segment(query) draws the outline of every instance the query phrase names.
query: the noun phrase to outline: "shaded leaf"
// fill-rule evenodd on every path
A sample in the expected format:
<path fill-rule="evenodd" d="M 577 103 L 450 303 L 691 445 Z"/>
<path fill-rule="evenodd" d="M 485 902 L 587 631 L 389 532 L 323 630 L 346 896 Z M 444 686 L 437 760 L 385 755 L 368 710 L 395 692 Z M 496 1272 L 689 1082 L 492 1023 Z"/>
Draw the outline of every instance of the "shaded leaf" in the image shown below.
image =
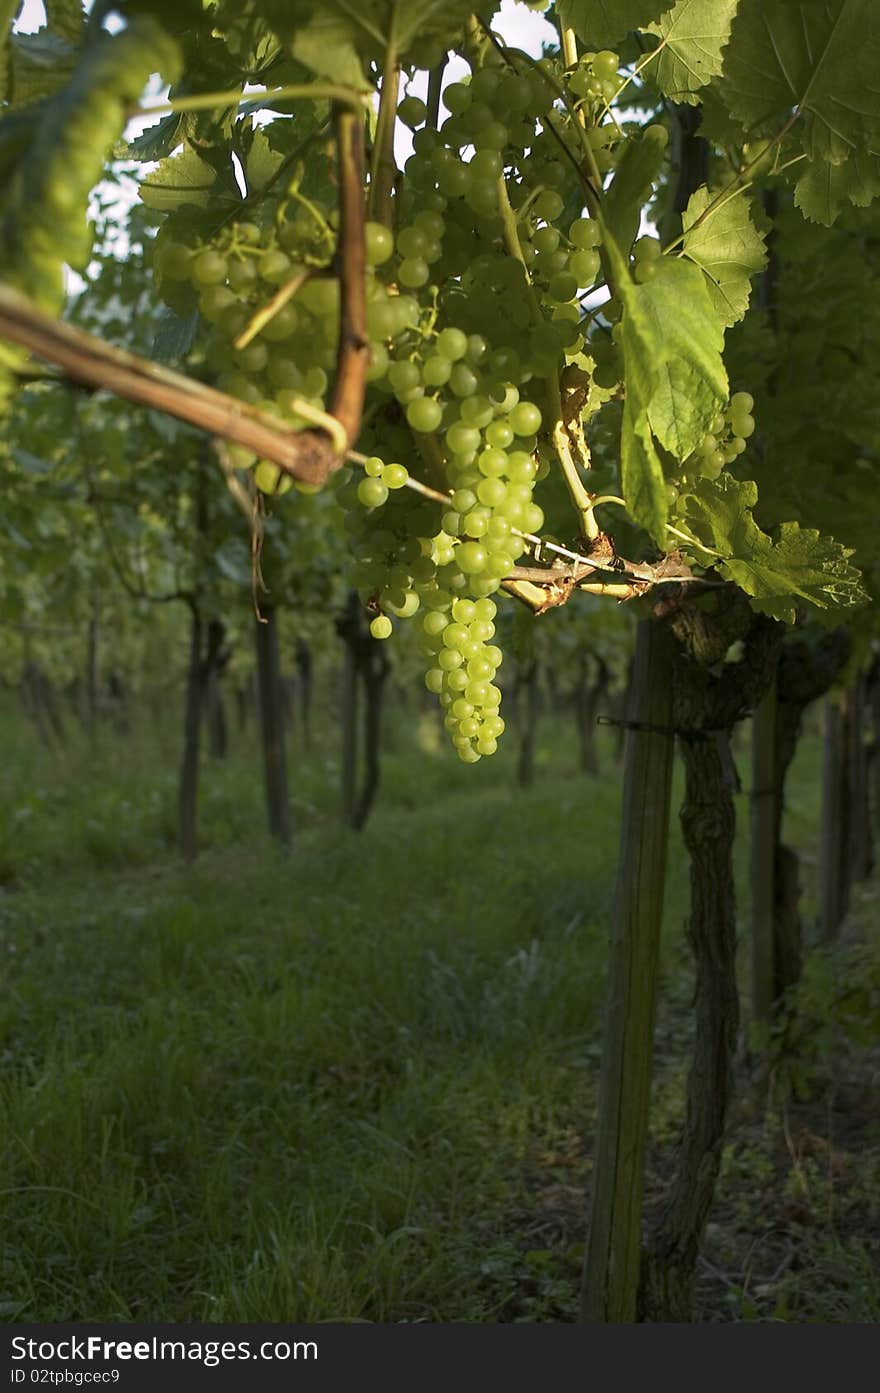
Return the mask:
<path fill-rule="evenodd" d="M 588 47 L 608 48 L 632 30 L 644 29 L 658 20 L 674 4 L 674 0 L 557 0 L 556 9 L 562 24 L 574 29 L 579 39 Z"/>
<path fill-rule="evenodd" d="M 706 564 L 712 564 L 750 596 L 756 609 L 791 624 L 795 620 L 798 601 L 822 611 L 840 611 L 863 603 L 868 599 L 861 585 L 861 575 L 849 562 L 852 551 L 815 530 L 802 528 L 797 522 L 785 522 L 778 528 L 775 540 L 759 528 L 751 512 L 759 497 L 756 484 L 723 474 L 716 480 L 701 479 L 685 500 L 685 521 L 698 540 L 709 548 Z"/>

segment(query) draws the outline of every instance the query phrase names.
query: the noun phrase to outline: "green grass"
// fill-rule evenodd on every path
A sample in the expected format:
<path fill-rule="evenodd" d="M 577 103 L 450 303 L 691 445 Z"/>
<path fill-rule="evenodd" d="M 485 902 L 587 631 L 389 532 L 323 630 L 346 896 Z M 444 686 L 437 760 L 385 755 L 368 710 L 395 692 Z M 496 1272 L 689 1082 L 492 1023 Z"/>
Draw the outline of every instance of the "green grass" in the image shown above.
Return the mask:
<path fill-rule="evenodd" d="M 576 1309 L 588 1136 L 595 1111 L 607 931 L 616 851 L 617 772 L 601 783 L 576 774 L 565 730 L 548 728 L 533 789 L 514 789 L 512 752 L 470 770 L 399 740 L 386 762 L 383 798 L 364 834 L 352 834 L 335 821 L 337 765 L 329 732 L 310 755 L 291 755 L 297 844 L 288 856 L 266 845 L 258 770 L 245 741 L 225 767 L 206 768 L 202 803 L 203 857 L 189 870 L 174 858 L 174 767 L 162 732 L 124 742 L 109 737 L 97 753 L 78 745 L 53 762 L 16 726 L 3 779 L 5 892 L 0 891 L 0 944 L 7 982 L 0 1003 L 0 1134 L 2 1138 L 0 1313 L 13 1320 L 470 1321 L 571 1319 Z M 670 863 L 663 981 L 671 1052 L 659 1071 L 658 1093 L 672 1118 L 680 1101 L 689 975 L 680 928 L 686 913 L 686 871 L 677 841 Z M 807 750 L 794 783 L 795 816 L 815 816 L 815 750 Z M 822 1272 L 865 1267 L 865 1253 L 848 1256 L 826 1223 Z M 819 1281 L 826 1319 L 854 1319 L 855 1299 L 834 1301 Z M 859 1310 L 878 1299 L 865 1278 Z"/>

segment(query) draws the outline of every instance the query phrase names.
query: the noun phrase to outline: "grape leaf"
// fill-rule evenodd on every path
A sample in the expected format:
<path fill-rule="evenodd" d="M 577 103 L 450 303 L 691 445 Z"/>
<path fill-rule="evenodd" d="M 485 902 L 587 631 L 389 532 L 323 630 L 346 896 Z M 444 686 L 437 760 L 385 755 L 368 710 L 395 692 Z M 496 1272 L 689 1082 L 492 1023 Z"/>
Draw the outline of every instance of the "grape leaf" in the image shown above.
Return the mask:
<path fill-rule="evenodd" d="M 844 163 L 837 165 L 810 161 L 805 172 L 798 180 L 795 191 L 795 202 L 808 220 L 830 226 L 846 202 L 861 207 L 868 206 L 880 193 L 880 155 L 863 150 L 854 150 Z"/>
<path fill-rule="evenodd" d="M 557 14 L 562 25 L 573 28 L 579 39 L 586 45 L 597 48 L 607 48 L 633 30 L 643 29 L 659 19 L 674 4 L 676 0 L 557 0 Z"/>
<path fill-rule="evenodd" d="M 712 196 L 706 186 L 702 186 L 691 196 L 683 217 L 684 234 L 682 245 L 684 255 L 701 268 L 716 312 L 724 325 L 729 327 L 742 318 L 747 310 L 750 296 L 750 278 L 763 270 L 767 262 L 763 235 L 755 228 L 747 200 L 742 196 L 730 199 L 715 210 L 698 226 L 694 226 L 711 202 Z"/>
<path fill-rule="evenodd" d="M 144 163 L 158 161 L 170 156 L 179 145 L 191 126 L 190 116 L 186 113 L 170 112 L 129 141 L 120 141 L 118 149 L 114 153 L 119 159 L 130 159 Z"/>
<path fill-rule="evenodd" d="M 336 14 L 333 9 L 326 5 L 314 13 L 307 23 L 296 30 L 291 45 L 293 56 L 316 75 L 362 90 L 366 85 L 361 61 L 351 35 L 351 24 L 347 17 Z"/>
<path fill-rule="evenodd" d="M 801 118 L 794 129 L 811 166 L 799 168 L 799 202 L 806 215 L 826 222 L 846 198 L 864 202 L 876 194 L 876 171 L 866 169 L 880 152 L 880 88 L 875 77 L 880 66 L 880 27 L 877 23 L 875 0 L 827 0 L 820 4 L 794 3 L 790 0 L 741 0 L 724 61 L 723 96 L 732 115 L 752 133 L 776 133 L 795 115 Z M 823 164 L 838 166 L 855 157 L 858 166 L 849 175 L 823 176 Z"/>
<path fill-rule="evenodd" d="M 665 96 L 679 103 L 694 104 L 699 100 L 699 90 L 722 71 L 722 53 L 730 37 L 731 22 L 736 12 L 739 0 L 677 0 L 676 5 L 657 22 L 647 27 L 664 41 L 655 61 L 647 66 L 645 72 Z"/>
<path fill-rule="evenodd" d="M 241 202 L 241 196 L 236 184 L 231 164 L 224 179 L 215 169 L 192 150 L 187 148 L 163 161 L 140 182 L 140 198 L 149 207 L 169 214 L 185 204 L 205 207 L 210 203 L 215 211 L 219 211 L 219 203 L 226 200 L 230 205 Z"/>
<path fill-rule="evenodd" d="M 85 24 L 85 13 L 81 0 L 44 0 L 48 27 L 57 34 L 73 43 L 78 43 L 82 37 Z"/>
<path fill-rule="evenodd" d="M 292 54 L 316 75 L 359 88 L 366 87 L 362 64 L 364 59 L 380 60 L 385 53 L 392 33 L 398 57 L 406 58 L 410 51 L 432 43 L 441 53 L 450 47 L 461 33 L 474 6 L 471 0 L 394 0 L 323 0 L 319 8 L 310 0 L 286 0 L 285 5 L 272 6 L 271 19 L 278 32 L 288 40 Z"/>
<path fill-rule="evenodd" d="M 822 611 L 837 611 L 859 605 L 867 601 L 859 573 L 848 561 L 853 551 L 812 529 L 801 528 L 797 522 L 785 522 L 778 528 L 775 540 L 759 528 L 751 513 L 759 494 L 754 481 L 740 481 L 725 473 L 716 480 L 700 479 L 685 500 L 685 522 L 706 551 L 706 565 L 712 565 L 751 596 L 754 608 L 790 624 L 795 621 L 798 600 Z"/>
<path fill-rule="evenodd" d="M 680 461 L 688 457 L 706 433 L 712 418 L 728 395 L 728 383 L 722 359 L 723 329 L 712 305 L 702 272 L 695 266 L 677 258 L 665 257 L 652 280 L 636 286 L 617 246 L 605 238 L 617 291 L 625 309 L 619 335 L 624 356 L 626 395 L 621 442 L 621 462 L 624 496 L 634 520 L 647 529 L 659 545 L 664 545 L 667 510 L 665 482 L 655 440 Z"/>

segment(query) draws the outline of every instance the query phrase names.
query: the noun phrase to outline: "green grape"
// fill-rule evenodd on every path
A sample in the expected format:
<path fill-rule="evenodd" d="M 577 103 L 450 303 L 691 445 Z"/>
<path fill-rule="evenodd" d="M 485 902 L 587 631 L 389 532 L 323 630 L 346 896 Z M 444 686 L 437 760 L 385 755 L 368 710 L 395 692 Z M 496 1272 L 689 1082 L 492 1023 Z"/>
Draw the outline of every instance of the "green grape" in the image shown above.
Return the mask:
<path fill-rule="evenodd" d="M 368 266 L 378 266 L 388 261 L 394 251 L 394 240 L 392 232 L 381 223 L 374 221 L 366 221 L 365 228 L 366 261 Z"/>
<path fill-rule="evenodd" d="M 205 286 L 199 297 L 199 313 L 211 323 L 217 323 L 227 309 L 237 306 L 237 300 L 233 292 L 222 285 L 213 284 Z"/>
<path fill-rule="evenodd" d="M 267 460 L 259 460 L 254 469 L 254 478 L 256 485 L 261 492 L 268 494 L 285 494 L 293 485 L 293 479 L 272 462 Z"/>
<path fill-rule="evenodd" d="M 416 214 L 415 225 L 425 233 L 426 237 L 436 240 L 442 239 L 445 229 L 445 222 L 440 213 L 429 209 L 423 209 Z"/>
<path fill-rule="evenodd" d="M 544 226 L 536 230 L 532 238 L 532 245 L 540 255 L 549 255 L 556 251 L 560 243 L 560 234 L 555 227 Z"/>
<path fill-rule="evenodd" d="M 473 99 L 472 86 L 457 82 L 451 84 L 444 90 L 442 100 L 449 111 L 454 115 L 463 113 L 471 106 Z"/>
<path fill-rule="evenodd" d="M 461 362 L 455 362 L 450 373 L 449 385 L 453 393 L 458 397 L 466 397 L 474 394 L 479 384 L 479 380 L 469 367 Z"/>
<path fill-rule="evenodd" d="M 754 407 L 754 399 L 752 395 L 746 392 L 737 392 L 731 398 L 729 405 L 729 413 L 733 416 L 742 416 L 750 414 Z"/>
<path fill-rule="evenodd" d="M 289 279 L 293 270 L 293 264 L 285 252 L 279 249 L 270 249 L 264 255 L 260 261 L 258 269 L 260 278 L 272 285 L 280 285 Z"/>
<path fill-rule="evenodd" d="M 468 541 L 463 543 L 456 548 L 455 557 L 458 566 L 466 576 L 475 575 L 486 570 L 489 557 L 485 549 L 478 541 Z"/>
<path fill-rule="evenodd" d="M 357 489 L 357 496 L 360 502 L 367 508 L 374 508 L 382 506 L 388 498 L 388 487 L 378 478 L 367 477 L 360 482 Z"/>
<path fill-rule="evenodd" d="M 440 404 L 435 399 L 428 397 L 420 397 L 409 402 L 406 409 L 407 420 L 412 429 L 423 434 L 430 434 L 436 431 L 440 425 L 443 413 Z"/>
<path fill-rule="evenodd" d="M 568 270 L 558 271 L 550 280 L 548 290 L 549 297 L 558 302 L 564 302 L 573 300 L 577 293 L 578 285 L 578 278 Z"/>
<path fill-rule="evenodd" d="M 453 454 L 462 455 L 475 453 L 479 446 L 481 437 L 478 429 L 468 426 L 463 422 L 459 421 L 452 425 L 446 433 L 446 442 Z"/>
<path fill-rule="evenodd" d="M 576 248 L 587 250 L 597 247 L 601 242 L 601 232 L 599 224 L 591 219 L 578 219 L 569 226 L 569 239 Z"/>
<path fill-rule="evenodd" d="M 581 249 L 572 253 L 568 260 L 567 269 L 576 280 L 577 287 L 587 287 L 593 285 L 599 274 L 601 266 L 599 254 L 593 249 Z"/>
<path fill-rule="evenodd" d="M 397 248 L 402 258 L 417 258 L 422 257 L 429 242 L 427 234 L 420 228 L 416 226 L 411 226 L 403 229 L 399 234 L 397 240 Z"/>
<path fill-rule="evenodd" d="M 460 330 L 456 328 L 446 328 L 440 332 L 437 339 L 436 348 L 437 353 L 451 362 L 455 362 L 465 356 L 468 346 L 467 336 Z"/>
<path fill-rule="evenodd" d="M 227 273 L 228 260 L 217 252 L 210 249 L 205 249 L 193 258 L 190 269 L 190 273 L 194 284 L 203 286 L 218 285 L 225 281 Z"/>
<path fill-rule="evenodd" d="M 441 386 L 448 382 L 452 368 L 452 363 L 449 358 L 443 357 L 438 353 L 428 357 L 422 367 L 421 375 L 424 383 L 429 386 Z"/>
<path fill-rule="evenodd" d="M 401 261 L 398 272 L 398 278 L 401 284 L 408 288 L 418 288 L 426 284 L 430 277 L 430 270 L 426 261 L 420 257 L 410 257 Z"/>
<path fill-rule="evenodd" d="M 529 436 L 537 433 L 540 428 L 542 420 L 540 409 L 533 403 L 526 401 L 520 401 L 513 409 L 508 418 L 510 426 L 518 436 Z"/>
<path fill-rule="evenodd" d="M 512 443 L 514 438 L 514 431 L 508 420 L 495 419 L 487 427 L 485 433 L 487 445 L 502 451 Z"/>
<path fill-rule="evenodd" d="M 420 386 L 421 375 L 418 366 L 410 361 L 396 361 L 389 364 L 388 379 L 396 395 L 409 392 Z"/>
<path fill-rule="evenodd" d="M 408 470 L 400 463 L 389 463 L 383 467 L 380 477 L 384 485 L 390 490 L 397 490 L 405 487 L 409 476 Z"/>
<path fill-rule="evenodd" d="M 407 95 L 399 104 L 397 110 L 397 115 L 400 120 L 409 127 L 414 128 L 424 123 L 427 116 L 427 109 L 425 104 L 419 97 Z"/>
<path fill-rule="evenodd" d="M 731 420 L 731 429 L 734 435 L 742 439 L 749 439 L 754 432 L 756 424 L 753 416 L 747 413 L 742 414 L 732 415 Z"/>
<path fill-rule="evenodd" d="M 406 619 L 410 618 L 420 609 L 420 599 L 415 590 L 409 590 L 403 595 L 402 603 L 398 604 L 391 603 L 389 607 L 391 608 L 396 617 Z"/>
<path fill-rule="evenodd" d="M 384 640 L 391 636 L 393 628 L 392 622 L 385 614 L 381 614 L 374 617 L 370 624 L 370 632 L 373 638 L 379 640 Z"/>

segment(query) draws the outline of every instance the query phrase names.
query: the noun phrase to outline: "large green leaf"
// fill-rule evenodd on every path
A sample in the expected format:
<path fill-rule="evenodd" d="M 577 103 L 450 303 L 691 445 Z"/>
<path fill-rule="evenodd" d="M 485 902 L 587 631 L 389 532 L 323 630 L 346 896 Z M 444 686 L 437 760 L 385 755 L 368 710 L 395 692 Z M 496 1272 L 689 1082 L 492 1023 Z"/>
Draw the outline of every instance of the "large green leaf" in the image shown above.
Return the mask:
<path fill-rule="evenodd" d="M 765 237 L 754 227 L 748 202 L 744 196 L 732 198 L 720 205 L 695 227 L 713 198 L 706 186 L 701 186 L 691 197 L 683 217 L 684 236 L 682 246 L 684 254 L 704 271 L 711 300 L 721 321 L 729 327 L 742 318 L 748 308 L 751 278 L 766 266 Z"/>
<path fill-rule="evenodd" d="M 608 239 L 606 244 L 618 293 L 625 309 L 619 334 L 624 357 L 626 399 L 621 440 L 621 465 L 624 496 L 633 518 L 664 546 L 667 503 L 664 477 L 655 441 L 676 458 L 683 461 L 697 447 L 729 389 L 722 359 L 723 329 L 709 296 L 701 270 L 678 258 L 665 257 L 652 281 L 636 286 L 619 249 Z"/>
<path fill-rule="evenodd" d="M 828 222 L 845 198 L 864 203 L 877 193 L 876 157 L 880 152 L 880 31 L 875 0 L 825 0 L 821 3 L 795 3 L 791 0 L 741 0 L 724 61 L 723 96 L 732 114 L 751 132 L 776 133 L 796 114 L 796 134 L 811 165 L 799 167 L 799 203 L 809 217 Z M 823 166 L 839 166 L 854 158 L 856 168 L 831 180 Z"/>
<path fill-rule="evenodd" d="M 681 260 L 666 257 L 652 280 L 634 289 L 645 321 L 650 327 L 657 363 L 657 382 L 649 404 L 649 422 L 656 439 L 679 461 L 686 459 L 702 440 L 712 419 L 728 396 L 728 383 L 723 361 L 723 328 L 711 302 L 703 276 L 697 268 Z"/>
<path fill-rule="evenodd" d="M 578 37 L 584 44 L 596 48 L 606 48 L 623 38 L 631 30 L 643 29 L 658 20 L 674 4 L 676 0 L 557 0 L 556 8 L 561 24 L 574 29 Z"/>
<path fill-rule="evenodd" d="M 795 620 L 798 601 L 820 610 L 837 612 L 866 602 L 859 572 L 848 561 L 853 552 L 815 530 L 802 528 L 795 522 L 782 523 L 775 540 L 759 528 L 752 514 L 759 493 L 753 481 L 740 481 L 724 473 L 716 480 L 701 479 L 686 500 L 685 520 L 696 539 L 706 547 L 707 564 L 713 564 L 725 576 L 739 585 L 752 599 L 755 608 L 791 624 Z"/>
<path fill-rule="evenodd" d="M 665 95 L 676 102 L 694 104 L 699 101 L 700 90 L 722 71 L 722 53 L 730 37 L 731 22 L 737 10 L 738 0 L 679 0 L 658 22 L 648 27 L 661 38 L 662 45 L 655 61 L 646 68 L 646 73 Z"/>

